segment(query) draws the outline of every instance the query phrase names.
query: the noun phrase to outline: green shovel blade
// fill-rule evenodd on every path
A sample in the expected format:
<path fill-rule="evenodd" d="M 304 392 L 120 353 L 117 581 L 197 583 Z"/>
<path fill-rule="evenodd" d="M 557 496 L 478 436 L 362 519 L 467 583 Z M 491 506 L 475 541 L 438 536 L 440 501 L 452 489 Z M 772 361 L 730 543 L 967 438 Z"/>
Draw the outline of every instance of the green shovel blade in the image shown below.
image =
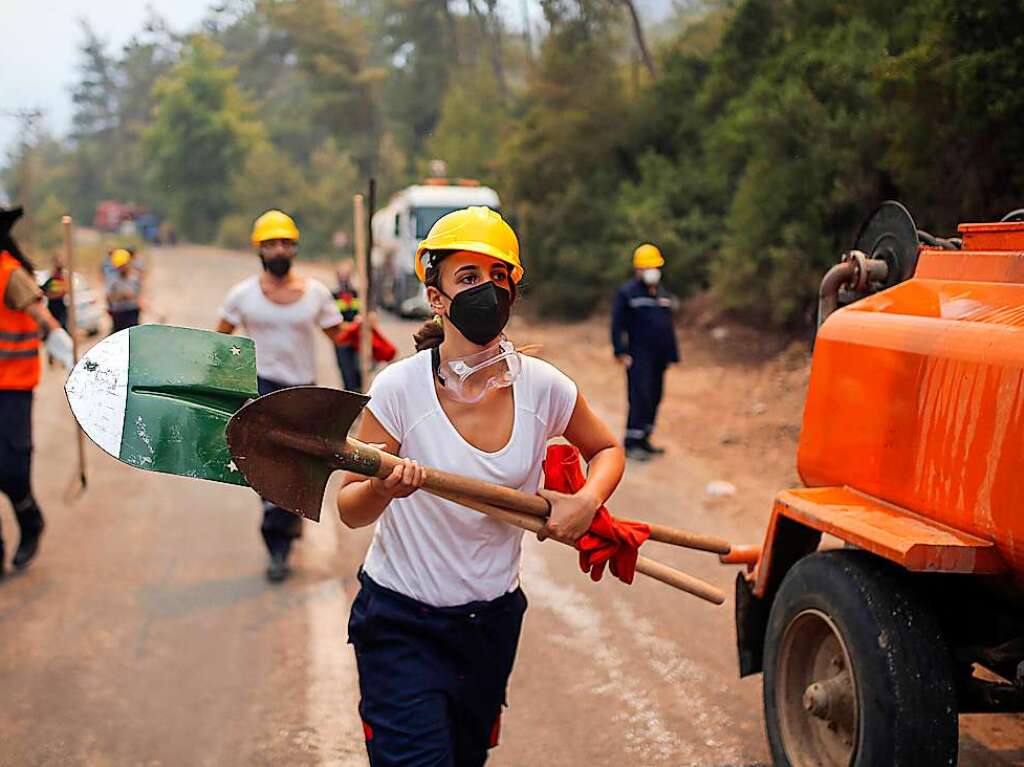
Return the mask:
<path fill-rule="evenodd" d="M 114 334 L 93 347 L 76 365 L 64 387 L 73 413 L 87 435 L 106 452 L 125 463 L 146 470 L 240 485 L 247 484 L 228 451 L 224 430 L 229 419 L 247 401 L 258 396 L 254 344 L 250 339 L 201 330 L 159 325 L 142 325 Z"/>

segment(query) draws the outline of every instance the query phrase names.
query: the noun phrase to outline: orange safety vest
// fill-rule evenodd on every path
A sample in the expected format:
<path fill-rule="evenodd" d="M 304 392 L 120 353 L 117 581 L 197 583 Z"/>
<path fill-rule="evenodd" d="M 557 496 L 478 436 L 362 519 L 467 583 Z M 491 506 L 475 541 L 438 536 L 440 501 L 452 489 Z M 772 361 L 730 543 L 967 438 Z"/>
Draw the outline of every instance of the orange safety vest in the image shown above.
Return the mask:
<path fill-rule="evenodd" d="M 6 307 L 3 301 L 11 275 L 23 266 L 8 251 L 0 251 L 0 390 L 33 390 L 40 380 L 39 348 L 40 344 L 39 331 L 36 321 L 24 311 L 14 311 Z"/>

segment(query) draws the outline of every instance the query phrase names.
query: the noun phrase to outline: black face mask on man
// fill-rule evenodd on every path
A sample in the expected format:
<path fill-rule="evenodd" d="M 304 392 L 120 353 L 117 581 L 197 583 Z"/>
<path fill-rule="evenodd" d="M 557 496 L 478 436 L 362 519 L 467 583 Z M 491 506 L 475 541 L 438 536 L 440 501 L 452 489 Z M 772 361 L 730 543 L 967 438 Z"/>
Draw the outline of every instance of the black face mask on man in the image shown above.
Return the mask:
<path fill-rule="evenodd" d="M 500 335 L 509 320 L 511 303 L 511 295 L 509 291 L 498 286 L 493 282 L 487 282 L 456 294 L 454 299 L 440 290 L 442 294 L 451 299 L 448 317 L 457 330 L 469 341 L 480 346 L 486 346 Z"/>
<path fill-rule="evenodd" d="M 292 259 L 284 256 L 275 256 L 268 258 L 260 254 L 260 257 L 264 270 L 276 277 L 280 278 L 287 275 L 292 265 Z"/>

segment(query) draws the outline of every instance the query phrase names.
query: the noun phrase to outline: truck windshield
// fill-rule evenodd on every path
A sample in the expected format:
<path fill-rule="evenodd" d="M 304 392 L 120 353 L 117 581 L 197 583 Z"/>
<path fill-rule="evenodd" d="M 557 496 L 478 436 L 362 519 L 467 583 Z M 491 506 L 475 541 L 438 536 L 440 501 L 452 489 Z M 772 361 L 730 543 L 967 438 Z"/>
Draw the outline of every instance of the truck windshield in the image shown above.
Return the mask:
<path fill-rule="evenodd" d="M 436 207 L 422 207 L 414 209 L 413 214 L 415 222 L 415 235 L 418 240 L 424 239 L 428 234 L 430 229 L 436 221 L 448 213 L 461 208 L 462 206 L 440 206 Z"/>
<path fill-rule="evenodd" d="M 443 216 L 453 211 L 467 207 L 464 205 L 451 206 L 421 207 L 413 209 L 412 213 L 415 223 L 415 235 L 418 240 L 426 238 L 431 227 Z"/>

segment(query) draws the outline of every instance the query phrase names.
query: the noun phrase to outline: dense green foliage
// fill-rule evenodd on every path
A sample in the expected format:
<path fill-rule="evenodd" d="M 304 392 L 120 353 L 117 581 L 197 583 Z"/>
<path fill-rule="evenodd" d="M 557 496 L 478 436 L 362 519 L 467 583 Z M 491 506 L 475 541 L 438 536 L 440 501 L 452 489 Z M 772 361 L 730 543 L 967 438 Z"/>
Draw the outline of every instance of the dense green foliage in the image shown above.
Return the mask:
<path fill-rule="evenodd" d="M 740 0 L 693 4 L 654 31 L 653 76 L 639 56 L 626 0 L 540 0 L 529 31 L 508 22 L 523 6 L 484 0 L 232 0 L 213 10 L 197 32 L 179 37 L 155 15 L 124 49 L 114 54 L 86 27 L 70 137 L 29 136 L 14 150 L 0 176 L 9 195 L 48 220 L 63 205 L 86 221 L 102 198 L 138 202 L 169 218 L 186 237 L 244 246 L 250 221 L 270 205 L 292 211 L 302 227 L 304 253 L 328 254 L 335 231 L 351 229 L 350 197 L 375 176 L 383 196 L 426 175 L 431 159 L 444 159 L 452 176 L 475 176 L 498 190 L 524 241 L 529 304 L 544 312 L 579 318 L 595 308 L 629 272 L 629 253 L 642 240 L 658 243 L 666 255 L 665 281 L 680 295 L 711 289 L 721 307 L 758 322 L 782 326 L 804 323 L 821 274 L 850 243 L 859 223 L 880 200 L 901 198 L 926 228 L 948 235 L 960 220 L 993 219 L 1024 202 L 1024 41 L 1022 0 L 913 0 L 897 5 L 876 0 Z M 52 246 L 52 227 L 34 227 L 40 247 Z"/>

